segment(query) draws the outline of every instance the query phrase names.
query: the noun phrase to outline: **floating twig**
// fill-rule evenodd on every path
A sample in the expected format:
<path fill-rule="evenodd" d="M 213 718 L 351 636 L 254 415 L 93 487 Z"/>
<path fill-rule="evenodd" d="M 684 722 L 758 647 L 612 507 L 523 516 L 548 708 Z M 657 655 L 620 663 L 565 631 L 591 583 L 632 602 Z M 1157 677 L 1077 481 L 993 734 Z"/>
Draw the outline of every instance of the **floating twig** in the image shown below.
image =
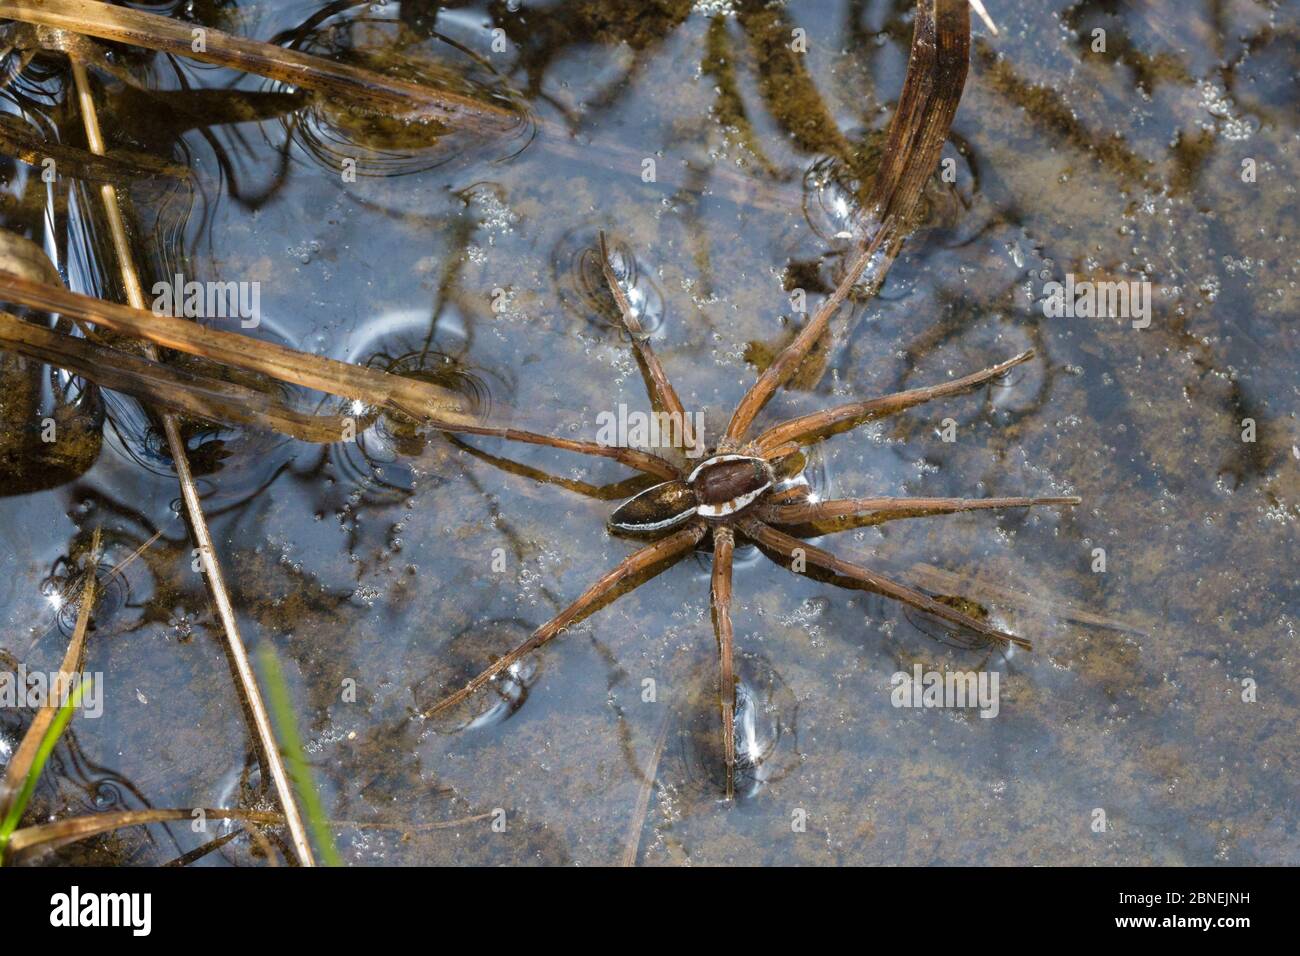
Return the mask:
<path fill-rule="evenodd" d="M 186 446 L 174 414 L 164 413 L 161 417 L 171 457 L 178 479 L 202 569 L 212 594 L 246 703 L 252 715 L 257 738 L 278 796 L 300 862 L 307 867 L 315 864 L 299 810 L 294 800 L 266 710 L 241 637 L 188 461 Z M 126 231 L 116 188 L 110 182 L 101 185 L 101 195 L 128 299 L 135 309 L 143 311 L 144 295 Z M 84 63 L 74 56 L 71 60 L 78 100 L 89 147 L 92 152 L 103 155 L 106 150 Z M 151 345 L 146 348 L 147 358 L 157 362 L 157 351 Z"/>
<path fill-rule="evenodd" d="M 159 178 L 182 180 L 189 179 L 190 170 L 185 166 L 165 161 L 144 153 L 118 150 L 113 156 L 100 156 L 79 148 L 48 142 L 19 117 L 4 113 L 0 118 L 0 153 L 14 157 L 31 166 L 41 167 L 50 159 L 60 175 L 94 181 L 105 181 L 118 183 Z"/>
<path fill-rule="evenodd" d="M 0 299 L 63 315 L 217 362 L 404 414 L 442 431 L 498 437 L 615 460 L 647 473 L 669 478 L 675 474 L 674 468 L 660 457 L 640 450 L 545 435 L 504 424 L 483 421 L 466 409 L 461 395 L 436 384 L 323 357 L 246 336 L 210 329 L 186 320 L 154 314 L 139 307 L 126 306 L 71 292 L 0 268 Z"/>
<path fill-rule="evenodd" d="M 180 820 L 194 820 L 196 809 L 206 818 L 219 819 L 232 819 L 269 825 L 284 824 L 284 818 L 279 814 L 262 811 L 251 811 L 235 809 L 165 808 L 157 809 L 118 811 L 87 815 L 27 827 L 15 832 L 10 839 L 9 850 L 13 857 L 39 848 L 47 852 L 80 840 L 126 827 Z"/>
<path fill-rule="evenodd" d="M 456 393 L 435 384 L 335 360 L 247 336 L 204 327 L 192 321 L 145 311 L 141 295 L 138 306 L 126 306 L 75 293 L 0 269 L 0 297 L 17 304 L 53 312 L 221 364 L 266 375 L 272 378 L 401 412 L 440 427 L 474 423 L 474 417 L 462 411 L 463 399 Z"/>
<path fill-rule="evenodd" d="M 234 383 L 204 376 L 30 323 L 0 310 L 0 348 L 64 369 L 99 385 L 176 412 L 213 421 L 229 422 L 266 428 L 306 442 L 331 443 L 342 440 L 356 421 L 345 417 L 310 414 L 297 411 L 272 395 Z"/>
<path fill-rule="evenodd" d="M 87 815 L 30 826 L 15 831 L 10 838 L 8 853 L 11 860 L 33 851 L 50 852 L 62 846 L 102 834 L 130 827 L 177 821 L 193 821 L 199 813 L 206 819 L 235 820 L 254 825 L 247 830 L 256 839 L 260 834 L 259 826 L 284 826 L 284 816 L 275 812 L 229 808 L 197 808 L 156 808 L 141 810 L 115 811 Z M 370 830 L 390 830 L 406 833 L 452 829 L 492 818 L 494 814 L 488 812 L 448 821 L 420 823 L 395 823 L 343 820 L 329 820 L 331 826 Z"/>
<path fill-rule="evenodd" d="M 520 121 L 519 113 L 508 106 L 450 91 L 400 80 L 383 74 L 294 50 L 153 14 L 93 0 L 0 0 L 0 16 L 62 30 L 142 47 L 253 73 L 378 111 L 438 122 L 452 128 L 469 128 L 479 132 L 503 132 L 515 127 Z"/>

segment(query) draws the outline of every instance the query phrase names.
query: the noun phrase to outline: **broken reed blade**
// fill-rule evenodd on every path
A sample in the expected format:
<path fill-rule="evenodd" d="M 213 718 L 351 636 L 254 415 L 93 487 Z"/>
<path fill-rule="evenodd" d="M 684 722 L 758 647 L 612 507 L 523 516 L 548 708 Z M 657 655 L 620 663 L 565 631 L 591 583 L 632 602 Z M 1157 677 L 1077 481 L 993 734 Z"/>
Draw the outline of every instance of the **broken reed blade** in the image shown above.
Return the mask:
<path fill-rule="evenodd" d="M 348 420 L 337 416 L 314 415 L 297 411 L 275 397 L 238 384 L 204 376 L 23 321 L 0 310 L 0 348 L 67 370 L 101 386 L 197 418 L 266 428 L 306 442 L 329 443 L 341 441 L 347 432 Z"/>
<path fill-rule="evenodd" d="M 323 94 L 350 105 L 363 106 L 392 115 L 440 123 L 452 129 L 468 129 L 483 133 L 506 132 L 517 127 L 522 116 L 510 107 L 458 93 L 400 80 L 369 70 L 190 23 L 93 0 L 42 0 L 35 2 L 0 0 L 0 16 L 20 21 L 142 47 L 260 75 L 294 86 Z"/>
<path fill-rule="evenodd" d="M 449 431 L 463 425 L 480 424 L 472 413 L 465 410 L 461 396 L 441 386 L 323 357 L 242 335 L 210 329 L 193 322 L 101 300 L 0 270 L 0 299 L 97 325 L 169 348 L 320 391 L 400 412 Z"/>
<path fill-rule="evenodd" d="M 193 821 L 199 808 L 166 808 L 104 812 L 31 825 L 13 832 L 8 847 L 10 858 L 27 855 L 33 850 L 52 851 L 68 844 L 127 827 L 174 821 Z M 265 811 L 219 808 L 204 808 L 201 812 L 204 819 L 221 820 L 237 820 L 264 825 L 282 825 L 285 819 L 281 814 Z"/>
<path fill-rule="evenodd" d="M 48 160 L 53 162 L 61 175 L 93 181 L 103 181 L 121 184 L 133 181 L 160 178 L 183 180 L 190 178 L 188 167 L 162 160 L 144 153 L 121 150 L 110 156 L 100 156 L 85 150 L 50 142 L 21 118 L 13 115 L 0 115 L 0 153 L 17 158 L 31 166 L 40 167 Z"/>

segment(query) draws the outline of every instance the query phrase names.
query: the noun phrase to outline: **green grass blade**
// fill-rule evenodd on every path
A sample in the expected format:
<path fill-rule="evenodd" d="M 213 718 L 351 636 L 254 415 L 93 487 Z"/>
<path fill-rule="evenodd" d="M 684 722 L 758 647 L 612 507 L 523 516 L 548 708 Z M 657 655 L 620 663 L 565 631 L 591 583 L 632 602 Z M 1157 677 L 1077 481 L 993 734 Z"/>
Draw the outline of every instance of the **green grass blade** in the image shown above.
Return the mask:
<path fill-rule="evenodd" d="M 88 686 L 93 683 L 92 677 L 79 682 L 74 690 L 60 706 L 58 713 L 45 732 L 29 770 L 25 777 L 21 788 L 11 804 L 0 826 L 0 864 L 2 862 L 11 837 L 29 801 L 45 765 L 57 742 L 65 729 Z"/>
<path fill-rule="evenodd" d="M 327 866 L 342 866 L 343 862 L 338 852 L 303 749 L 286 682 L 278 659 L 272 647 L 264 645 L 259 654 L 271 711 L 278 729 L 281 749 L 310 830 L 323 860 Z"/>

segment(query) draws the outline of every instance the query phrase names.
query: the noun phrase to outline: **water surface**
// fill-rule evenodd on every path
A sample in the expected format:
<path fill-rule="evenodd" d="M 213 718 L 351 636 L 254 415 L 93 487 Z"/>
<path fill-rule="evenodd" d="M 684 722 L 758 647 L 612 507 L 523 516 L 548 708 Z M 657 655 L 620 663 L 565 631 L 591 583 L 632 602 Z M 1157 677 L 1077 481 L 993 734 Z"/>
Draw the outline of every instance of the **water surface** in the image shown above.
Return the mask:
<path fill-rule="evenodd" d="M 312 446 L 251 428 L 192 424 L 186 434 L 245 641 L 273 645 L 284 663 L 322 798 L 349 863 L 616 863 L 631 850 L 640 863 L 1296 864 L 1299 426 L 1297 422 L 1296 3 L 989 3 L 1002 35 L 976 24 L 968 84 L 945 151 L 957 176 L 926 191 L 925 215 L 876 298 L 840 312 L 834 344 L 768 407 L 764 421 L 972 372 L 1032 346 L 1039 356 L 999 385 L 838 436 L 819 447 L 814 470 L 824 495 L 1082 495 L 1082 507 L 900 521 L 825 538 L 821 546 L 939 593 L 960 595 L 1036 646 L 1031 654 L 957 648 L 934 623 L 878 598 L 794 575 L 749 549 L 737 553 L 734 612 L 745 732 L 762 759 L 731 806 L 721 800 L 707 554 L 689 558 L 552 642 L 471 726 L 419 717 L 445 690 L 544 622 L 635 547 L 604 530 L 615 501 L 584 496 L 539 474 L 604 486 L 629 477 L 619 465 L 483 438 L 454 442 L 383 421 L 354 445 Z M 350 116 L 258 78 L 134 50 L 118 58 L 153 94 L 103 88 L 113 144 L 189 166 L 193 181 L 130 185 L 144 273 L 260 282 L 263 323 L 252 334 L 348 361 L 440 377 L 487 407 L 517 409 L 565 436 L 592 437 L 600 412 L 646 402 L 629 344 L 588 303 L 576 262 L 602 228 L 634 255 L 654 319 L 653 341 L 684 402 L 716 437 L 759 366 L 793 334 L 790 287 L 821 295 L 834 284 L 855 182 L 869 181 L 906 63 L 913 5 L 896 1 L 390 3 L 154 3 L 148 9 L 409 74 L 431 63 L 527 105 L 530 127 L 502 140 L 437 139 Z M 0 655 L 31 668 L 56 666 L 70 633 L 69 568 L 102 526 L 107 569 L 159 534 L 110 586 L 95 619 L 85 669 L 104 673 L 105 717 L 75 722 L 38 789 L 29 820 L 117 809 L 206 805 L 271 808 L 211 603 L 192 561 L 175 478 L 151 417 L 121 395 L 54 395 L 66 379 L 40 370 L 41 408 L 68 401 L 77 441 L 0 479 Z M 2 223 L 50 248 L 72 289 L 121 296 L 93 192 L 5 158 Z M 916 666 L 997 671 L 999 715 L 892 707 L 891 676 Z M 1151 326 L 1116 318 L 1045 318 L 1042 286 L 1065 277 L 1151 282 Z M 3 109 L 26 107 L 49 137 L 83 146 L 61 59 L 44 54 L 10 81 Z M 205 842 L 180 825 L 123 831 L 43 857 L 43 863 L 160 863 Z M 256 846 L 240 836 L 199 865 L 259 863 Z M 7 759 L 30 715 L 2 711 L 0 751 Z M 3 419 L 11 443 L 31 421 L 27 409 Z M 794 27 L 807 30 L 807 53 L 788 50 Z"/>

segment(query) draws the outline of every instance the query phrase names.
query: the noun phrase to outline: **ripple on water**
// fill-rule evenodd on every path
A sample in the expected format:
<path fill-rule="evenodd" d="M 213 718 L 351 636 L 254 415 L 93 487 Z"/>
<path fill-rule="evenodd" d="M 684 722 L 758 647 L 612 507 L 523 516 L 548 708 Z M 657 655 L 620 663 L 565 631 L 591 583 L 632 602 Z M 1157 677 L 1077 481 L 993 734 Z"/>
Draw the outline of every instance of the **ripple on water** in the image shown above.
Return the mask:
<path fill-rule="evenodd" d="M 392 53 L 401 44 L 386 35 L 401 26 L 391 19 L 355 17 L 303 33 L 294 45 L 302 51 L 399 77 L 407 81 L 508 108 L 519 117 L 512 128 L 476 134 L 470 129 L 450 129 L 440 123 L 366 109 L 355 109 L 335 98 L 315 97 L 301 110 L 279 117 L 285 138 L 299 146 L 307 156 L 348 184 L 370 179 L 411 175 L 453 162 L 495 162 L 522 152 L 536 135 L 536 122 L 525 101 L 508 93 L 502 78 L 493 71 L 487 60 L 435 36 L 436 53 L 425 56 Z M 283 83 L 267 80 L 268 89 L 284 89 Z M 359 42 L 357 31 L 365 31 Z"/>
<path fill-rule="evenodd" d="M 205 506 L 227 506 L 247 500 L 262 491 L 302 448 L 301 443 L 278 432 L 254 426 L 194 418 L 181 415 L 177 417 L 189 464 Z M 174 478 L 175 472 L 161 420 L 132 398 L 106 390 L 103 396 L 110 433 L 119 454 L 155 475 Z M 174 360 L 174 364 L 197 373 L 231 381 L 262 392 L 272 393 L 289 405 L 305 411 L 310 408 L 311 392 L 298 386 L 183 355 Z M 298 344 L 264 317 L 256 332 L 257 338 L 293 347 Z"/>
<path fill-rule="evenodd" d="M 876 159 L 866 158 L 852 167 L 836 156 L 823 156 L 814 161 L 805 172 L 802 184 L 802 206 L 804 217 L 811 229 L 834 254 L 823 259 L 831 264 L 831 271 L 822 277 L 829 288 L 839 281 L 847 264 L 845 254 L 860 240 L 871 237 L 877 211 L 868 208 Z M 941 234 L 938 240 L 945 246 L 962 246 L 984 227 L 988 215 L 970 214 L 978 192 L 978 176 L 964 154 L 949 145 L 943 153 L 942 174 L 927 181 L 920 197 L 919 228 L 935 230 Z M 896 279 L 875 291 L 875 299 L 889 301 L 906 295 L 906 286 Z M 881 131 L 866 132 L 864 152 L 876 151 L 884 143 Z M 876 268 L 869 265 L 858 283 L 859 288 L 871 285 Z"/>
<path fill-rule="evenodd" d="M 736 757 L 735 794 L 738 801 L 755 797 L 768 785 L 788 776 L 799 763 L 797 740 L 797 703 L 794 694 L 764 656 L 740 653 L 735 659 L 736 687 L 735 738 Z M 694 680 L 685 710 L 675 714 L 674 744 L 665 755 L 665 775 L 681 780 L 682 789 L 704 800 L 719 800 L 725 796 L 725 771 L 716 670 L 711 669 Z"/>
<path fill-rule="evenodd" d="M 143 618 L 144 608 L 155 591 L 155 579 L 148 562 L 139 560 L 137 551 L 144 542 L 106 535 L 95 571 L 96 593 L 89 627 L 95 631 L 120 632 L 134 628 Z M 75 629 L 88 572 L 80 563 L 65 555 L 56 560 L 49 573 L 39 584 L 40 591 L 54 614 L 54 624 L 65 639 L 71 636 Z"/>
<path fill-rule="evenodd" d="M 565 233 L 551 253 L 552 276 L 557 295 L 567 311 L 602 329 L 614 329 L 625 335 L 619 310 L 605 280 L 599 252 L 599 229 L 592 225 L 585 225 Z M 644 257 L 634 252 L 625 240 L 607 232 L 606 241 L 613 272 L 647 337 L 654 337 L 664 323 L 666 308 L 664 296 L 654 280 Z"/>
<path fill-rule="evenodd" d="M 826 243 L 837 249 L 847 248 L 858 237 L 863 213 L 860 197 L 863 190 L 862 180 L 838 158 L 823 156 L 814 162 L 805 173 L 802 186 L 802 204 L 804 216 L 813 232 Z"/>
<path fill-rule="evenodd" d="M 486 418 L 492 411 L 494 386 L 500 392 L 504 383 L 456 358 L 467 349 L 465 326 L 457 312 L 445 307 L 434 321 L 426 312 L 399 312 L 381 316 L 367 323 L 343 358 L 348 362 L 442 385 L 462 397 L 475 414 Z M 418 459 L 431 436 L 426 427 L 403 414 L 377 410 L 358 401 L 334 400 L 333 413 L 358 417 L 355 440 L 336 443 L 330 450 L 341 479 L 369 501 L 404 501 L 414 489 L 418 478 Z"/>
<path fill-rule="evenodd" d="M 476 624 L 458 633 L 439 650 L 438 661 L 433 670 L 418 681 L 412 689 L 416 712 L 423 714 L 450 694 L 464 686 L 487 666 L 527 640 L 534 628 L 518 618 L 502 618 Z M 539 675 L 539 655 L 527 654 L 466 701 L 446 712 L 429 719 L 436 733 L 447 734 L 493 726 L 507 720 L 526 703 L 530 690 Z"/>

